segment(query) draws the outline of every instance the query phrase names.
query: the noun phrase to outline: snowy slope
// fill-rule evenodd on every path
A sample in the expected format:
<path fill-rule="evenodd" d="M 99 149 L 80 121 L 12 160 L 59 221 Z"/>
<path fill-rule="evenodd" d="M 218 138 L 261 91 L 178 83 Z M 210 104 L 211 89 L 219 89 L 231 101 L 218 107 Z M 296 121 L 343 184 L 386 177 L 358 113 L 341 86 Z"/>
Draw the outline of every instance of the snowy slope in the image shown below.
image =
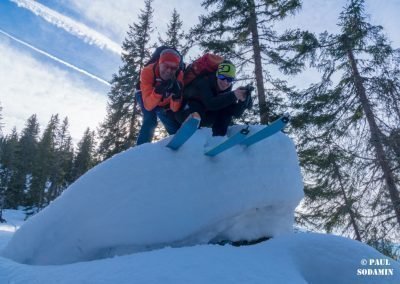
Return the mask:
<path fill-rule="evenodd" d="M 300 233 L 280 236 L 254 246 L 239 247 L 211 245 L 202 245 L 180 248 L 168 248 L 118 257 L 87 262 L 83 262 L 66 265 L 36 266 L 20 264 L 5 258 L 0 257 L 0 283 L 28 284 L 84 284 L 109 284 L 113 283 L 124 284 L 136 283 L 173 284 L 202 283 L 234 284 L 253 283 L 251 284 L 280 283 L 296 284 L 301 283 L 322 283 L 326 284 L 349 283 L 376 283 L 395 284 L 400 283 L 400 264 L 385 257 L 372 248 L 358 242 L 339 237 L 329 235 Z M 360 275 L 360 269 L 392 269 L 394 275 Z M 363 259 L 370 260 L 380 259 L 386 260 L 390 263 L 384 266 L 360 264 Z M 5 231 L 6 225 L 0 223 L 0 239 Z M 6 211 L 7 220 L 14 221 L 9 214 L 14 212 Z"/>
<path fill-rule="evenodd" d="M 29 283 L 45 284 L 158 283 L 174 284 L 187 283 L 261 283 L 400 283 L 400 264 L 359 242 L 329 235 L 300 233 L 292 234 L 293 211 L 303 195 L 301 178 L 294 146 L 288 137 L 280 133 L 263 142 L 248 149 L 237 147 L 215 158 L 203 157 L 204 146 L 213 143 L 208 129 L 202 129 L 180 151 L 174 152 L 164 147 L 168 139 L 155 144 L 146 144 L 120 154 L 96 167 L 76 182 L 59 198 L 44 210 L 23 224 L 21 212 L 8 210 L 4 213 L 8 224 L 0 224 L 0 250 L 4 249 L 0 258 L 0 283 L 24 284 Z M 226 240 L 255 239 L 261 236 L 274 236 L 271 240 L 254 245 L 241 247 L 210 245 L 209 241 Z M 52 265 L 31 265 L 23 263 Z"/>
<path fill-rule="evenodd" d="M 247 149 L 238 146 L 214 158 L 203 156 L 205 145 L 210 144 L 212 139 L 210 129 L 201 129 L 177 153 L 165 147 L 169 138 L 154 144 L 144 144 L 117 155 L 94 168 L 67 189 L 65 193 L 44 210 L 32 218 L 18 231 L 5 249 L 2 255 L 19 262 L 30 264 L 63 264 L 91 260 L 170 246 L 181 247 L 221 240 L 251 240 L 266 236 L 275 236 L 292 231 L 294 210 L 303 196 L 302 180 L 294 145 L 286 135 L 279 133 Z"/>
<path fill-rule="evenodd" d="M 4 248 L 11 238 L 15 232 L 15 231 L 19 229 L 22 224 L 24 223 L 25 215 L 23 211 L 15 210 L 5 210 L 4 212 L 6 221 L 8 222 L 4 223 L 0 223 L 0 251 Z"/>

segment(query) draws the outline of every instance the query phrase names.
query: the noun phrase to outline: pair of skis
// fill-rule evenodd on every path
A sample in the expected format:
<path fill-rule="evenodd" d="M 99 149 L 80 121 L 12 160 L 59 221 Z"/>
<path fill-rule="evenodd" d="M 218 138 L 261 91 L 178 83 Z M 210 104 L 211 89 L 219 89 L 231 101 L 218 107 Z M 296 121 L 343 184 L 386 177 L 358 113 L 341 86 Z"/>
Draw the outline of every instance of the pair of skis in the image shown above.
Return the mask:
<path fill-rule="evenodd" d="M 271 124 L 252 134 L 250 132 L 247 128 L 243 129 L 226 140 L 219 144 L 206 151 L 205 155 L 212 157 L 217 155 L 237 145 L 242 145 L 248 147 L 260 141 L 269 137 L 283 129 L 289 121 L 289 115 L 285 114 L 274 121 Z M 178 150 L 195 132 L 198 128 L 200 123 L 200 117 L 189 117 L 183 124 L 171 140 L 166 146 L 174 150 Z"/>

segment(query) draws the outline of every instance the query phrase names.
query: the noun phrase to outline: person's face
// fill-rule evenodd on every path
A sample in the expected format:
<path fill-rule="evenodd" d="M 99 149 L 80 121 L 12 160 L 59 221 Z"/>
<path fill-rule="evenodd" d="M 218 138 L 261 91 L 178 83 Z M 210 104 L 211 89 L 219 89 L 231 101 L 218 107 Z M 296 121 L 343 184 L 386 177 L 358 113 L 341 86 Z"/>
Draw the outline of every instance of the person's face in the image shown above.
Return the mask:
<path fill-rule="evenodd" d="M 217 81 L 218 87 L 220 91 L 223 91 L 229 88 L 232 84 L 232 79 L 221 76 L 219 77 L 217 77 Z"/>
<path fill-rule="evenodd" d="M 168 80 L 174 78 L 175 76 L 176 70 L 177 72 L 178 67 L 176 64 L 167 62 L 164 62 L 159 64 L 160 73 L 160 77 L 164 80 Z"/>

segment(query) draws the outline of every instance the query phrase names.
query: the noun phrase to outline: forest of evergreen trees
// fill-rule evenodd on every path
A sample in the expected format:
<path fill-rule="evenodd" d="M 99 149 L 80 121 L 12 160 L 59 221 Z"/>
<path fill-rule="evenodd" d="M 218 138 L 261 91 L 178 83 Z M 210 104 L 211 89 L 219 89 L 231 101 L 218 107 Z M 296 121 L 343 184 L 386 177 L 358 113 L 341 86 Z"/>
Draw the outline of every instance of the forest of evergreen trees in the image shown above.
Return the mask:
<path fill-rule="evenodd" d="M 60 121 L 57 114 L 52 117 L 41 135 L 35 114 L 30 117 L 21 133 L 14 132 L 0 139 L 0 209 L 25 206 L 28 214 L 35 213 L 54 199 L 71 183 L 97 163 L 133 146 L 141 124 L 141 115 L 134 96 L 134 89 L 141 70 L 155 46 L 163 44 L 177 48 L 186 56 L 193 46 L 200 46 L 202 50 L 220 54 L 239 65 L 241 83 L 255 82 L 255 108 L 241 122 L 266 124 L 283 111 L 292 113 L 293 118 L 288 134 L 295 139 L 304 176 L 306 197 L 297 215 L 298 224 L 308 229 L 339 234 L 370 244 L 387 254 L 393 255 L 393 243 L 400 239 L 400 198 L 399 194 L 400 152 L 400 50 L 393 48 L 382 27 L 369 22 L 364 0 L 348 0 L 337 22 L 340 31 L 335 35 L 328 32 L 316 34 L 303 30 L 288 30 L 283 33 L 274 30 L 274 24 L 299 11 L 301 7 L 301 0 L 205 0 L 202 5 L 208 12 L 201 16 L 199 23 L 188 31 L 183 31 L 179 14 L 174 9 L 165 37 L 154 33 L 152 0 L 145 0 L 145 7 L 130 26 L 123 44 L 122 64 L 113 76 L 108 97 L 107 114 L 96 133 L 88 128 L 75 151 L 68 130 L 68 119 Z M 290 77 L 311 69 L 317 70 L 320 75 L 316 82 L 306 88 L 290 85 Z M 269 72 L 271 66 L 279 69 L 282 75 L 277 78 Z M 160 128 L 158 139 L 165 135 Z"/>
<path fill-rule="evenodd" d="M 0 136 L 0 220 L 4 221 L 1 213 L 4 208 L 16 208 L 23 206 L 28 216 L 37 212 L 46 206 L 57 197 L 75 180 L 96 164 L 97 160 L 95 149 L 95 132 L 87 128 L 75 151 L 68 128 L 68 119 L 66 118 L 61 122 L 58 115 L 53 115 L 41 135 L 36 115 L 32 115 L 27 121 L 24 128 L 20 134 L 14 128 L 10 135 Z"/>

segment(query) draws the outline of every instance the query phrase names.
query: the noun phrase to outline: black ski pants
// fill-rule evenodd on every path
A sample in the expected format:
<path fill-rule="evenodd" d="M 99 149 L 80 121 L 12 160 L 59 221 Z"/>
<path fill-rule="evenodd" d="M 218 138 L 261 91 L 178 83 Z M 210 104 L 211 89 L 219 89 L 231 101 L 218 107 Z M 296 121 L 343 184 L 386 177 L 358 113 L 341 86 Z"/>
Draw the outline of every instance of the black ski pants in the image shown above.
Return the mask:
<path fill-rule="evenodd" d="M 200 126 L 205 127 L 211 127 L 212 129 L 213 136 L 222 136 L 226 135 L 228 127 L 231 123 L 234 115 L 236 111 L 236 108 L 234 104 L 224 108 L 215 111 L 207 110 L 203 104 L 199 101 L 195 100 L 189 100 L 185 105 L 182 111 L 177 113 L 177 121 L 183 122 L 187 117 L 190 113 L 198 112 L 201 117 L 201 121 Z"/>

